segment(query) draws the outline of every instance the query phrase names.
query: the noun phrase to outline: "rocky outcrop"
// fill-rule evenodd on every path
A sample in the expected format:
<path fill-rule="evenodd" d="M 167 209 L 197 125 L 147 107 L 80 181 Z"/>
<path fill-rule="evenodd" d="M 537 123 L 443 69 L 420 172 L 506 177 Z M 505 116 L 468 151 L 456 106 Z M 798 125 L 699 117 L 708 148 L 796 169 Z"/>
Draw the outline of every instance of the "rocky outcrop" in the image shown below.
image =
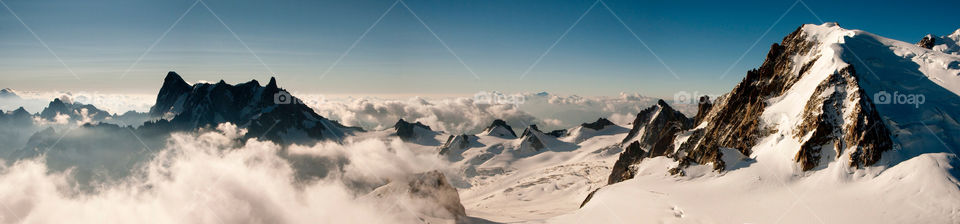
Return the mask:
<path fill-rule="evenodd" d="M 402 119 L 400 119 L 395 123 L 394 127 L 396 134 L 401 140 L 406 141 L 413 141 L 419 138 L 420 133 L 424 132 L 424 131 L 428 132 L 432 132 L 431 128 L 419 122 L 413 123 L 409 123 Z"/>
<path fill-rule="evenodd" d="M 561 137 L 568 135 L 568 130 L 566 129 L 557 129 L 559 130 L 554 130 L 544 134 L 551 136 L 558 138 Z"/>
<path fill-rule="evenodd" d="M 450 135 L 442 146 L 439 147 L 440 151 L 439 154 L 442 155 L 448 154 L 447 153 L 452 150 L 464 150 L 470 147 L 470 136 L 464 134 L 459 135 Z"/>
<path fill-rule="evenodd" d="M 633 123 L 633 127 L 625 138 L 620 142 L 624 145 L 633 141 L 639 141 L 642 147 L 649 148 L 656 142 L 665 137 L 662 130 L 671 125 L 676 124 L 680 125 L 680 129 L 689 129 L 692 125 L 692 121 L 680 112 L 672 108 L 664 100 L 659 100 L 656 104 L 639 112 Z"/>
<path fill-rule="evenodd" d="M 713 105 L 712 101 L 711 101 L 709 96 L 701 96 L 699 99 L 698 104 L 698 108 L 697 113 L 694 118 L 693 121 L 693 125 L 699 125 L 710 111 L 712 109 Z"/>
<path fill-rule="evenodd" d="M 188 83 L 184 81 L 180 75 L 173 71 L 169 71 L 166 76 L 159 92 L 155 103 L 150 109 L 149 114 L 154 117 L 161 117 L 166 113 L 171 113 L 178 114 L 184 110 L 183 104 L 186 98 L 193 88 Z"/>
<path fill-rule="evenodd" d="M 634 175 L 634 171 L 629 167 L 638 163 L 648 155 L 640 146 L 640 144 L 637 140 L 628 145 L 613 166 L 610 176 L 608 178 L 608 184 L 614 184 L 625 180 L 632 179 Z"/>
<path fill-rule="evenodd" d="M 709 114 L 703 120 L 710 123 L 703 129 L 702 138 L 698 139 L 689 138 L 688 142 L 692 141 L 698 144 L 685 147 L 689 150 L 681 153 L 685 155 L 680 160 L 680 165 L 685 166 L 692 163 L 703 164 L 713 164 L 714 169 L 721 171 L 724 167 L 719 147 L 735 148 L 745 155 L 750 155 L 750 149 L 756 144 L 756 140 L 768 132 L 760 124 L 760 117 L 767 105 L 767 99 L 780 95 L 790 88 L 812 65 L 815 59 L 802 65 L 799 72 L 792 71 L 795 55 L 806 55 L 815 44 L 807 40 L 805 35 L 800 28 L 784 38 L 781 44 L 773 44 L 766 57 L 765 61 L 759 68 L 748 71 L 746 76 L 730 93 L 719 99 Z"/>
<path fill-rule="evenodd" d="M 929 34 L 925 36 L 916 44 L 916 45 L 920 47 L 928 49 L 932 49 L 935 45 L 936 39 L 935 35 Z"/>
<path fill-rule="evenodd" d="M 498 119 L 493 121 L 491 125 L 484 129 L 483 133 L 489 136 L 493 136 L 505 138 L 517 138 L 517 136 L 511 126 L 510 126 L 503 120 Z"/>
<path fill-rule="evenodd" d="M 614 123 L 604 118 L 600 118 L 596 121 L 591 123 L 583 123 L 582 122 L 581 127 L 587 128 L 595 130 L 600 130 L 610 125 L 614 125 Z"/>
<path fill-rule="evenodd" d="M 521 150 L 528 148 L 538 152 L 546 147 L 544 143 L 542 138 L 546 135 L 540 131 L 536 125 L 530 125 L 522 132 L 521 139 Z"/>
<path fill-rule="evenodd" d="M 718 99 L 712 109 L 702 118 L 706 125 L 689 133 L 690 137 L 680 146 L 676 154 L 680 161 L 680 167 L 672 173 L 682 173 L 682 168 L 692 164 L 713 164 L 714 170 L 723 170 L 725 166 L 720 147 L 735 149 L 744 155 L 750 155 L 758 139 L 782 130 L 775 130 L 776 126 L 763 126 L 761 117 L 772 98 L 780 97 L 802 78 L 809 75 L 814 64 L 821 59 L 819 42 L 814 38 L 808 38 L 802 26 L 782 40 L 782 44 L 773 44 L 764 62 L 759 68 L 748 71 L 746 77 L 729 93 Z M 794 158 L 803 170 L 815 169 L 823 158 L 824 150 L 835 150 L 837 156 L 843 155 L 844 150 L 852 150 L 850 165 L 859 167 L 873 164 L 878 161 L 881 153 L 893 147 L 889 132 L 876 112 L 872 103 L 860 87 L 858 76 L 853 66 L 836 69 L 835 74 L 830 74 L 818 85 L 809 99 L 805 103 L 800 122 L 792 132 L 801 145 Z"/>

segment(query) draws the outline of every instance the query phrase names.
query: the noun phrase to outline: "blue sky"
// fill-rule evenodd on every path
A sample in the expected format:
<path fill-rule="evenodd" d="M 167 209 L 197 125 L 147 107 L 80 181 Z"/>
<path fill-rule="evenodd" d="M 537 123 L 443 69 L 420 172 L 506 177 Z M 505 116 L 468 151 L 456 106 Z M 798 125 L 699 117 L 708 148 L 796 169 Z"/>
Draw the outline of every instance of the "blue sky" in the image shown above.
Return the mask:
<path fill-rule="evenodd" d="M 428 0 L 406 0 L 402 1 L 461 59 L 457 59 L 401 3 L 392 9 L 326 76 L 321 75 L 396 1 L 264 1 L 208 0 L 203 1 L 243 42 L 238 41 L 203 4 L 198 4 L 157 43 L 158 39 L 196 0 L 147 1 L 143 0 L 72 1 L 3 0 L 67 66 L 62 65 L 6 8 L 0 9 L 0 87 L 37 91 L 58 90 L 154 94 L 167 70 L 176 70 L 189 81 L 204 80 L 237 83 L 252 79 L 267 80 L 273 71 L 283 87 L 298 92 L 363 95 L 469 95 L 478 91 L 529 92 L 545 91 L 565 95 L 614 95 L 622 91 L 666 98 L 678 91 L 718 94 L 730 90 L 744 75 L 746 70 L 759 66 L 769 46 L 804 23 L 821 23 L 801 3 L 785 14 L 794 1 L 727 2 L 723 1 L 603 1 L 653 52 L 648 51 L 602 4 L 597 4 L 561 40 L 557 41 L 596 1 L 524 0 L 444 1 Z M 845 2 L 804 0 L 823 21 L 838 21 L 844 28 L 860 29 L 912 43 L 928 33 L 945 35 L 960 27 L 955 11 L 960 5 L 957 1 L 927 2 Z M 531 66 L 549 49 L 536 66 Z M 142 60 L 125 73 L 143 55 Z M 741 62 L 735 63 L 745 53 Z"/>

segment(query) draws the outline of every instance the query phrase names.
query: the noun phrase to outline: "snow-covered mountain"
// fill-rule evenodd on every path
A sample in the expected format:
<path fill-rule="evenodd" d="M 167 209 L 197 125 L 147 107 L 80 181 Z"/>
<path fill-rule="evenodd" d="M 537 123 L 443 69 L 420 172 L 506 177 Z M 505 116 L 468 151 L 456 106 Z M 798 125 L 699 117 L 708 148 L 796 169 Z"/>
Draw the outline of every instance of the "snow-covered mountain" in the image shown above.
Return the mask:
<path fill-rule="evenodd" d="M 864 31 L 845 29 L 833 22 L 820 25 L 804 25 L 771 47 L 765 61 L 759 68 L 749 71 L 744 79 L 730 92 L 716 100 L 703 116 L 697 115 L 695 127 L 678 132 L 663 157 L 644 156 L 656 150 L 636 142 L 627 147 L 617 164 L 631 175 L 620 182 L 598 190 L 579 212 L 552 220 L 556 222 L 572 222 L 579 218 L 614 221 L 608 213 L 617 213 L 620 219 L 659 220 L 663 222 L 703 222 L 709 220 L 725 220 L 731 222 L 801 222 L 815 220 L 834 222 L 907 222 L 950 223 L 960 220 L 956 209 L 960 207 L 956 165 L 958 161 L 954 150 L 960 147 L 960 70 L 960 56 L 951 53 L 950 37 L 935 38 L 933 47 L 928 44 L 913 44 L 881 37 Z M 798 203 L 805 207 L 801 212 L 795 210 Z"/>

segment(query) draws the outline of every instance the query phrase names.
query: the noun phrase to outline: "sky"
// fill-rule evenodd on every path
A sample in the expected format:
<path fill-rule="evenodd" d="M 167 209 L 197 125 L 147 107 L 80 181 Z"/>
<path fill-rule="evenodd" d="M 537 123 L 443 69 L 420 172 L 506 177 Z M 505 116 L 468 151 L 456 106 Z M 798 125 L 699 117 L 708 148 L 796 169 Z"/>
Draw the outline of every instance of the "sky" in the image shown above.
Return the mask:
<path fill-rule="evenodd" d="M 83 1 L 61 0 L 0 0 L 5 5 L 0 11 L 0 88 L 34 91 L 92 91 L 113 93 L 156 94 L 167 71 L 175 70 L 190 82 L 223 80 L 234 83 L 277 77 L 281 87 L 297 92 L 338 95 L 384 95 L 463 96 L 481 91 L 522 92 L 547 92 L 564 95 L 603 96 L 625 92 L 668 98 L 679 91 L 714 94 L 727 92 L 742 79 L 746 71 L 760 65 L 770 45 L 804 24 L 835 21 L 845 28 L 860 29 L 894 39 L 915 42 L 928 33 L 945 36 L 960 27 L 955 10 L 960 2 L 952 1 L 908 2 L 836 1 L 660 1 L 584 0 L 580 1 L 526 0 L 442 1 L 432 0 L 280 1 L 227 0 L 103 0 Z"/>

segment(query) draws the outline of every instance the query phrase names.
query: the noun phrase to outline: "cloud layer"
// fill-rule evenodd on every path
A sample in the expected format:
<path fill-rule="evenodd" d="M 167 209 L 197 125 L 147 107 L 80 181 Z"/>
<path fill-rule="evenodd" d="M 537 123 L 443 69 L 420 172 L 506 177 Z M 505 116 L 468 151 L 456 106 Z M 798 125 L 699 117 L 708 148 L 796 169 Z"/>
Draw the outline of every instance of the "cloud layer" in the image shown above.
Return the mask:
<path fill-rule="evenodd" d="M 244 132 L 231 125 L 221 125 L 216 131 L 199 134 L 174 134 L 170 139 L 168 145 L 129 176 L 121 177 L 119 182 L 99 185 L 93 192 L 78 190 L 71 172 L 52 172 L 46 167 L 44 158 L 21 160 L 9 166 L 0 167 L 0 223 L 280 223 L 392 223 L 399 222 L 416 223 L 418 215 L 410 212 L 416 204 L 404 203 L 400 206 L 362 195 L 370 189 L 357 189 L 354 183 L 385 183 L 394 178 L 444 166 L 437 157 L 415 152 L 398 142 L 383 142 L 375 139 L 349 143 L 345 145 L 321 144 L 314 147 L 292 147 L 286 150 L 272 143 L 250 140 L 241 145 L 235 139 Z M 331 169 L 325 177 L 305 180 L 297 177 L 297 171 L 290 157 L 304 158 L 300 161 L 341 161 L 339 169 Z"/>

